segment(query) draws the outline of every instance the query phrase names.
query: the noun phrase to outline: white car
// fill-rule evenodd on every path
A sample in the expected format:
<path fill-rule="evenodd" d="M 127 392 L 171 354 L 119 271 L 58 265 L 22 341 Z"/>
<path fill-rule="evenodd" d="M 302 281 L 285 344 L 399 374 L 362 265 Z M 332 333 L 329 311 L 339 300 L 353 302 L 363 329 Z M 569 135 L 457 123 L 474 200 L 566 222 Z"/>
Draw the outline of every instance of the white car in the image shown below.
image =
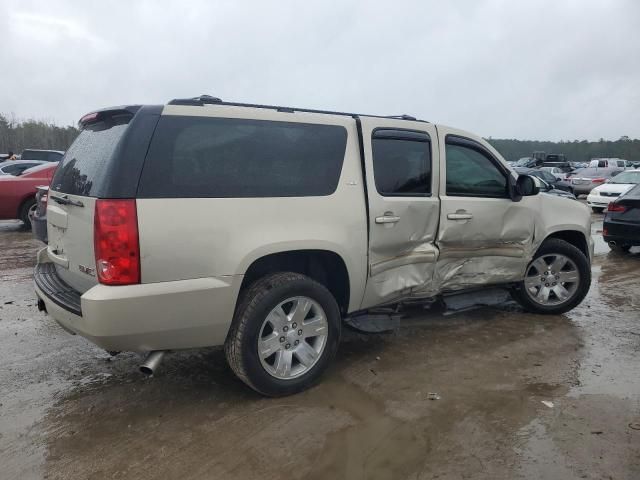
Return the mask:
<path fill-rule="evenodd" d="M 567 174 L 561 168 L 557 167 L 541 167 L 540 170 L 546 171 L 557 177 L 555 178 L 561 181 L 566 179 Z"/>
<path fill-rule="evenodd" d="M 636 185 L 640 183 L 640 168 L 633 170 L 628 170 L 612 178 L 605 183 L 597 187 L 593 188 L 587 197 L 587 203 L 595 213 L 600 213 L 608 207 L 609 203 L 613 201 L 618 197 Z"/>

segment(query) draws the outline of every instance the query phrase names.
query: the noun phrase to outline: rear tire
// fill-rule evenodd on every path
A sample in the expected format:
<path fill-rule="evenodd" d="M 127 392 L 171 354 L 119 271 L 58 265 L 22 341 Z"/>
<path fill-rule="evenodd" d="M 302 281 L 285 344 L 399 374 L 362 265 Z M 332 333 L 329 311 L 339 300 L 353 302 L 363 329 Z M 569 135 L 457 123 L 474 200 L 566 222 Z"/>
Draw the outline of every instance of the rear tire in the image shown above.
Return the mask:
<path fill-rule="evenodd" d="M 589 291 L 591 280 L 591 270 L 589 261 L 583 252 L 574 246 L 563 240 L 552 238 L 543 242 L 528 266 L 525 274 L 525 278 L 512 292 L 512 297 L 528 311 L 543 314 L 559 314 L 567 312 L 577 306 L 584 298 Z"/>
<path fill-rule="evenodd" d="M 19 218 L 23 223 L 25 229 L 31 229 L 31 221 L 29 217 L 29 212 L 37 206 L 36 198 L 31 198 L 22 203 L 19 213 Z"/>
<path fill-rule="evenodd" d="M 236 375 L 251 388 L 264 395 L 274 397 L 290 395 L 305 390 L 316 383 L 336 353 L 341 331 L 341 317 L 338 305 L 332 294 L 321 284 L 304 275 L 291 272 L 269 274 L 259 279 L 241 294 L 225 344 L 225 352 L 228 363 Z"/>
<path fill-rule="evenodd" d="M 604 209 L 605 208 L 599 207 L 592 207 L 592 211 L 595 213 L 603 213 Z"/>

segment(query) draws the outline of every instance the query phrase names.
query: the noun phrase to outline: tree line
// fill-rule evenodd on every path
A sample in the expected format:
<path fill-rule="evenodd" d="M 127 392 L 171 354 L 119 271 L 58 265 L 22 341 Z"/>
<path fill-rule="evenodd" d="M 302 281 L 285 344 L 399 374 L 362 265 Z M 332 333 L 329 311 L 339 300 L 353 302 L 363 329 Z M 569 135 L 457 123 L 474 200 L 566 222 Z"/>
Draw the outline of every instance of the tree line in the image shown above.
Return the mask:
<path fill-rule="evenodd" d="M 601 139 L 592 143 L 586 140 L 562 141 L 558 142 L 505 139 L 496 139 L 490 138 L 486 140 L 502 154 L 505 159 L 510 161 L 525 157 L 531 156 L 534 151 L 543 151 L 549 153 L 566 154 L 568 161 L 581 162 L 587 162 L 593 158 L 621 158 L 633 161 L 640 161 L 640 140 L 624 136 L 614 141 Z"/>
<path fill-rule="evenodd" d="M 52 123 L 39 120 L 16 120 L 15 118 L 0 114 L 0 153 L 6 153 L 10 150 L 19 155 L 25 149 L 31 148 L 40 149 L 66 150 L 71 144 L 78 134 L 78 129 L 72 126 L 61 127 Z"/>
<path fill-rule="evenodd" d="M 547 153 L 561 153 L 566 155 L 570 161 L 586 162 L 592 158 L 607 157 L 616 157 L 634 161 L 640 160 L 640 139 L 631 139 L 624 135 L 620 139 L 613 141 L 601 139 L 595 142 L 584 140 L 563 141 L 557 142 L 490 138 L 486 139 L 508 160 L 516 160 L 522 157 L 530 156 L 535 151 L 543 151 Z M 52 123 L 40 120 L 26 120 L 22 121 L 0 114 L 0 153 L 5 153 L 11 150 L 18 154 L 26 148 L 65 150 L 69 147 L 80 131 L 74 126 L 59 126 Z"/>

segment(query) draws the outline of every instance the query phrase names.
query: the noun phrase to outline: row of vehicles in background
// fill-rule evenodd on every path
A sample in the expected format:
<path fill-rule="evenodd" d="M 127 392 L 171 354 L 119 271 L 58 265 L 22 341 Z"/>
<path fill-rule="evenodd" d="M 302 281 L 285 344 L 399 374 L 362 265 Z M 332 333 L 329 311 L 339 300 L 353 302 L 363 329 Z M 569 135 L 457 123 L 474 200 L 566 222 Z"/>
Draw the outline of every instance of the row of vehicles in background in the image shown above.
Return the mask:
<path fill-rule="evenodd" d="M 17 160 L 7 160 L 9 154 L 0 154 L 0 220 L 19 219 L 29 228 L 37 208 L 37 200 L 36 193 L 39 186 L 47 189 L 57 165 L 64 155 L 65 151 L 38 149 L 26 149 L 19 155 Z M 44 237 L 37 237 L 41 239 L 46 239 L 46 222 L 40 222 L 39 228 L 41 232 L 44 228 Z M 46 203 L 43 208 L 46 210 Z"/>
<path fill-rule="evenodd" d="M 62 158 L 65 152 L 64 151 L 43 149 L 25 149 L 22 153 L 15 156 L 19 160 L 32 160 L 44 162 L 59 162 Z M 5 153 L 0 155 L 0 162 L 3 162 L 9 159 L 9 153 Z"/>
<path fill-rule="evenodd" d="M 586 195 L 587 204 L 596 213 L 602 213 L 613 200 L 631 188 L 640 183 L 640 163 L 618 158 L 596 158 L 587 163 L 569 162 L 564 154 L 544 154 L 544 152 L 534 152 L 534 156 L 522 158 L 510 164 L 520 174 L 534 175 L 544 181 L 541 189 L 545 190 L 545 183 L 549 186 L 548 193 L 575 196 Z"/>

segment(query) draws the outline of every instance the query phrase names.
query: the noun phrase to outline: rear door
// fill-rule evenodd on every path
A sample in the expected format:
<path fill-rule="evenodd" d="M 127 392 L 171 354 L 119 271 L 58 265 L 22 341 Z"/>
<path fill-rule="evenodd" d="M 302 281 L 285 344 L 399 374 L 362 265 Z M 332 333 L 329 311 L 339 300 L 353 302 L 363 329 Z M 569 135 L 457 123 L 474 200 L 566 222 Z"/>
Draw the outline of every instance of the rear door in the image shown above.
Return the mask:
<path fill-rule="evenodd" d="M 112 158 L 129 125 L 132 115 L 120 113 L 116 115 L 104 115 L 102 119 L 86 125 L 67 152 L 55 173 L 50 186 L 47 209 L 48 247 L 48 256 L 55 265 L 59 276 L 70 285 L 82 293 L 98 283 L 95 272 L 95 264 L 93 238 L 95 202 L 100 193 L 108 173 L 108 165 Z"/>
<path fill-rule="evenodd" d="M 433 275 L 438 253 L 434 243 L 438 225 L 439 213 L 438 184 L 439 160 L 435 127 L 428 123 L 374 118 L 361 118 L 361 129 L 364 151 L 366 182 L 369 204 L 369 259 L 367 283 L 362 308 L 413 295 L 430 295 Z"/>
<path fill-rule="evenodd" d="M 437 242 L 440 253 L 434 282 L 443 290 L 455 290 L 521 280 L 531 250 L 535 228 L 536 214 L 540 199 L 536 196 L 525 197 L 515 203 L 510 197 L 508 188 L 510 171 L 499 159 L 499 155 L 479 138 L 471 138 L 466 133 L 439 126 L 438 131 L 441 152 L 444 156 L 440 187 L 441 212 Z"/>

